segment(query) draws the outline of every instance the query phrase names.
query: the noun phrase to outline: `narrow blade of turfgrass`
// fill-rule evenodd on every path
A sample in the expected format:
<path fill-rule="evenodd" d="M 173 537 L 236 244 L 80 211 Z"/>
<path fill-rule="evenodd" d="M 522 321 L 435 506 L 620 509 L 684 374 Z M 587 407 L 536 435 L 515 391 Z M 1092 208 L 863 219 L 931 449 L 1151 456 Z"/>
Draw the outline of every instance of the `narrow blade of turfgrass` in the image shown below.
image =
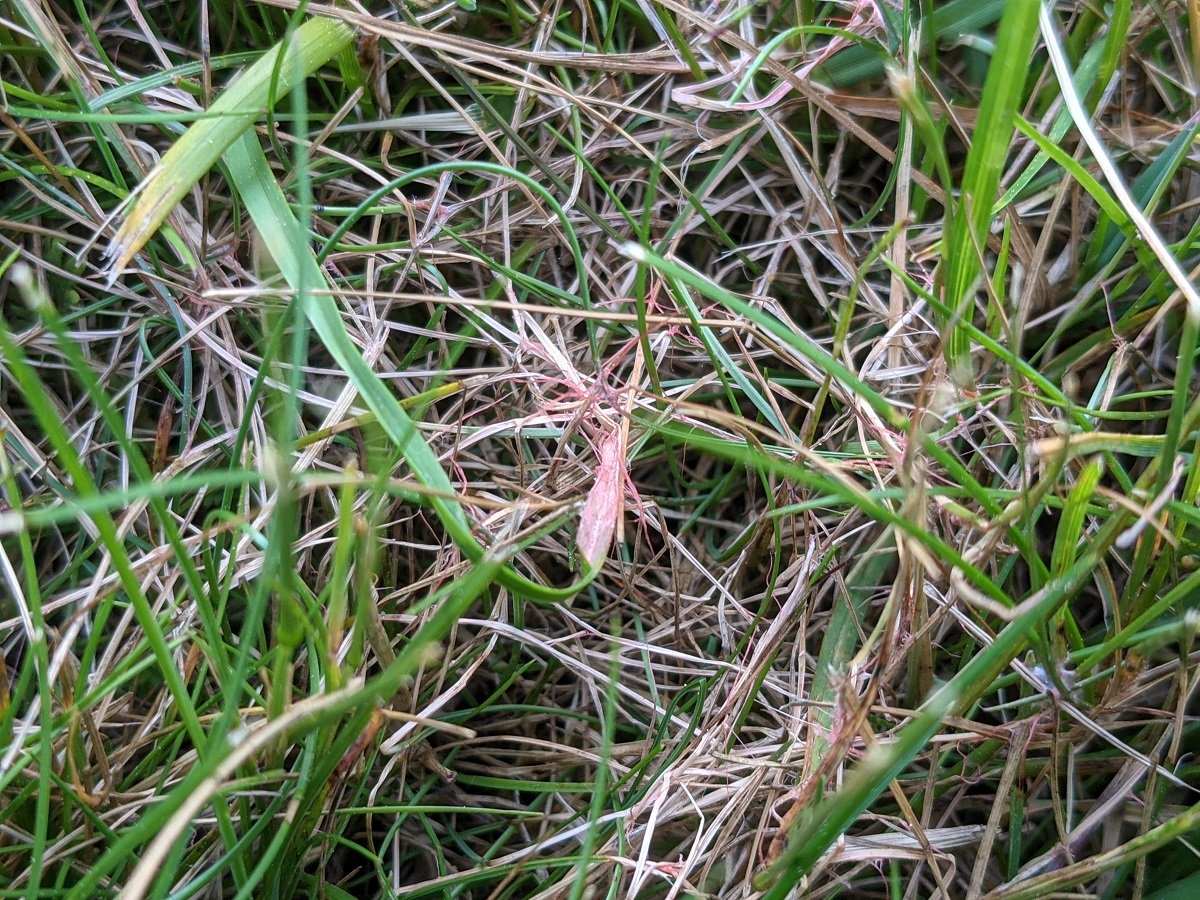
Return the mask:
<path fill-rule="evenodd" d="M 963 384 L 970 384 L 975 377 L 971 370 L 969 337 L 956 324 L 961 320 L 973 320 L 974 289 L 981 272 L 994 217 L 993 208 L 1008 154 L 1015 116 L 1021 104 L 1038 29 L 1038 13 L 1042 0 L 1009 0 L 1000 21 L 995 50 L 984 87 L 958 199 L 951 210 L 947 237 L 943 238 L 944 297 L 953 314 L 941 323 L 946 332 L 947 360 L 953 375 Z"/>

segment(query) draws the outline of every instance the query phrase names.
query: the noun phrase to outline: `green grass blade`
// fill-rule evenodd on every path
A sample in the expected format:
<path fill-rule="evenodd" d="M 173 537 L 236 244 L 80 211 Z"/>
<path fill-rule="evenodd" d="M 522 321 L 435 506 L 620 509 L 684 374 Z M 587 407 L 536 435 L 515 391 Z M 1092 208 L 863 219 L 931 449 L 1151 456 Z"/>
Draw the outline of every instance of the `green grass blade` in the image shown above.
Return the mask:
<path fill-rule="evenodd" d="M 958 200 L 949 215 L 948 233 L 944 245 L 944 300 L 953 312 L 952 318 L 940 324 L 948 330 L 946 356 L 954 377 L 964 384 L 970 384 L 974 377 L 970 367 L 970 343 L 968 335 L 957 326 L 957 321 L 973 319 L 974 289 L 980 274 L 993 219 L 993 209 L 1014 129 L 1014 118 L 1022 102 L 1038 27 L 1039 0 L 1009 0 L 1000 22 L 996 47 L 985 84 Z"/>
<path fill-rule="evenodd" d="M 110 262 L 110 278 L 115 279 L 181 200 L 232 144 L 267 113 L 269 102 L 284 97 L 299 83 L 298 76 L 309 74 L 334 57 L 352 40 L 353 32 L 345 24 L 329 18 L 312 18 L 298 27 L 286 44 L 289 61 L 281 61 L 286 47 L 281 43 L 265 53 L 227 88 L 214 103 L 210 111 L 213 116 L 197 122 L 175 142 L 146 178 L 107 251 Z"/>
<path fill-rule="evenodd" d="M 891 743 L 878 749 L 850 773 L 843 788 L 820 804 L 806 821 L 805 834 L 797 835 L 778 861 L 755 879 L 755 884 L 771 900 L 782 900 L 901 771 L 927 744 L 947 716 L 962 714 L 988 690 L 994 680 L 1017 656 L 1034 630 L 1047 620 L 1091 574 L 1096 555 L 1087 552 L 1063 578 L 1057 579 L 1021 605 L 1022 612 L 1003 628 L 992 643 L 979 652 L 922 706 L 916 717 L 900 727 Z"/>
<path fill-rule="evenodd" d="M 474 562 L 482 558 L 485 551 L 474 537 L 453 485 L 415 423 L 385 384 L 367 364 L 346 331 L 332 295 L 318 290 L 311 296 L 307 305 L 310 324 L 402 454 L 420 482 L 431 490 L 427 499 L 457 546 Z M 258 229 L 285 279 L 293 286 L 325 284 L 324 276 L 313 254 L 300 238 L 299 227 L 254 136 L 247 133 L 230 148 L 226 156 L 230 174 Z M 578 593 L 596 572 L 586 573 L 583 580 L 565 588 L 552 588 L 532 581 L 507 566 L 502 569 L 498 580 L 519 595 L 540 602 L 566 601 Z"/>

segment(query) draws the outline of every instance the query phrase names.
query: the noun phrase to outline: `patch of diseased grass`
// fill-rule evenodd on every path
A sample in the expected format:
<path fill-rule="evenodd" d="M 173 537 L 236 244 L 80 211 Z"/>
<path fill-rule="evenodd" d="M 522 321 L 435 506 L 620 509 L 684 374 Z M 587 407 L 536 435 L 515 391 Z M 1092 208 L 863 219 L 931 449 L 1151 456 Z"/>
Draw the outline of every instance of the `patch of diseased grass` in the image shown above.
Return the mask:
<path fill-rule="evenodd" d="M 969 3 L 840 5 L 395 5 L 385 14 L 285 2 L 70 10 L 17 0 L 1 5 L 0 226 L 0 619 L 0 895 L 11 896 L 764 897 L 854 895 L 901 897 L 1182 896 L 1195 879 L 1196 465 L 1195 143 L 1193 5 Z"/>

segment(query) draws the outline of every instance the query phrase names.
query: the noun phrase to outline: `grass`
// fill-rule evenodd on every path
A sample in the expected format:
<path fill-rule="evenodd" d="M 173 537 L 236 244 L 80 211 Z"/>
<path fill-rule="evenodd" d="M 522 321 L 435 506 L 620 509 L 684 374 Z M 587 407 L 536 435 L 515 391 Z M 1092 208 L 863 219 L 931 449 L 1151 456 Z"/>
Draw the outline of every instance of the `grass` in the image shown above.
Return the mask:
<path fill-rule="evenodd" d="M 373 11 L 322 4 L 49 4 L 0 2 L 0 619 L 0 897 L 610 897 L 1190 897 L 1200 882 L 1196 680 L 1200 552 L 1195 195 L 1200 6 L 963 1 L 932 4 L 395 4 Z"/>

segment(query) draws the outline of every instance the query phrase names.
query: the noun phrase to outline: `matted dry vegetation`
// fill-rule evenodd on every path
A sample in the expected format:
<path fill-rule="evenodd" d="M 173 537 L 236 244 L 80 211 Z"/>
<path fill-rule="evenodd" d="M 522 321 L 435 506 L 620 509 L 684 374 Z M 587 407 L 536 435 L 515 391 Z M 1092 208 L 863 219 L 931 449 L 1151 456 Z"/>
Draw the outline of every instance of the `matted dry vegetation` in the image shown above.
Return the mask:
<path fill-rule="evenodd" d="M 1196 516 L 1195 263 L 1200 4 L 1055 4 L 1012 2 L 481 4 L 81 3 L 0 2 L 0 184 L 1 627 L 0 896 L 625 898 L 1189 896 L 1196 888 Z M 243 78 L 239 100 L 204 117 L 234 77 L 301 25 L 306 49 Z"/>

